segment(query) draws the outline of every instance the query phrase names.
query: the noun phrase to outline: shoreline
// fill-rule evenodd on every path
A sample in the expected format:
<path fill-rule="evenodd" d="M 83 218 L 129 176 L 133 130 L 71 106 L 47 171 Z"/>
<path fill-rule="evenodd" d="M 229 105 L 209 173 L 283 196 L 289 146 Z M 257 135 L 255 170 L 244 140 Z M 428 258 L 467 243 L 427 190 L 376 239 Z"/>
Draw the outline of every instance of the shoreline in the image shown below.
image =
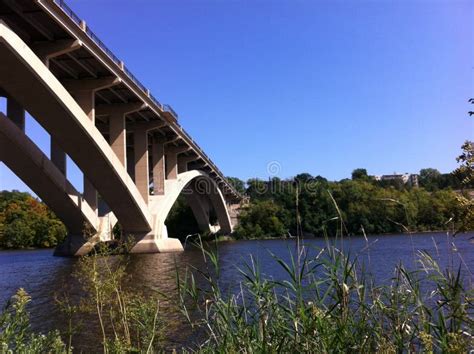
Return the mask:
<path fill-rule="evenodd" d="M 246 238 L 238 239 L 228 235 L 217 237 L 217 242 L 229 242 L 242 241 L 265 240 L 291 240 L 296 239 L 296 236 L 292 237 L 274 237 L 252 238 Z M 374 237 L 378 236 L 383 237 L 404 235 L 411 236 L 430 234 L 439 234 L 451 232 L 450 230 L 437 230 L 435 231 L 420 231 L 407 233 L 405 232 L 395 233 L 373 234 L 367 234 L 366 237 Z M 320 239 L 324 239 L 324 236 L 303 236 L 302 239 L 305 240 Z M 344 238 L 363 238 L 365 235 L 345 235 Z M 470 230 L 456 234 L 461 235 L 470 233 L 474 233 L 474 230 Z M 330 236 L 329 239 L 335 238 L 335 236 Z M 207 240 L 207 239 L 203 241 L 209 241 L 213 239 Z M 220 239 L 224 237 L 226 239 Z"/>
<path fill-rule="evenodd" d="M 222 235 L 215 238 L 204 238 L 203 241 L 208 242 L 216 241 L 218 243 L 228 242 L 247 241 L 270 240 L 291 240 L 296 239 L 296 236 L 292 237 L 271 237 L 239 239 L 234 237 L 230 235 Z M 374 237 L 378 236 L 382 237 L 397 236 L 403 235 L 412 236 L 428 234 L 438 234 L 452 232 L 448 230 L 437 230 L 435 231 L 420 231 L 408 233 L 397 233 L 375 234 L 369 234 L 365 236 L 370 237 Z M 56 248 L 54 247 L 40 248 L 31 247 L 27 248 L 0 248 L 0 252 L 28 251 L 53 250 Z M 320 239 L 324 239 L 324 236 L 303 236 L 302 239 L 305 240 Z M 365 235 L 347 235 L 343 238 L 363 238 Z M 460 235 L 471 233 L 474 233 L 474 229 L 457 234 Z M 332 236 L 328 238 L 332 239 L 336 237 Z"/>

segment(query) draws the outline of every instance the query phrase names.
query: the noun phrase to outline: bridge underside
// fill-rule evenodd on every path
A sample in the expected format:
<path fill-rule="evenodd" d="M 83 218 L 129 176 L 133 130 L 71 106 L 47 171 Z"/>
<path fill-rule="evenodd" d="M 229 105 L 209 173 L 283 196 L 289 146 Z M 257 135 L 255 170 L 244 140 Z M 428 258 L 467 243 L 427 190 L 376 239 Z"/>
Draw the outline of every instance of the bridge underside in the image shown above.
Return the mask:
<path fill-rule="evenodd" d="M 93 246 L 93 242 L 86 243 L 81 233 L 85 224 L 99 236 L 94 239 L 111 239 L 111 229 L 117 220 L 121 226 L 125 236 L 134 235 L 136 244 L 132 251 L 137 253 L 174 251 L 183 250 L 179 240 L 169 238 L 164 222 L 172 206 L 180 194 L 184 192 L 202 230 L 217 231 L 209 223 L 209 211 L 211 207 L 216 211 L 221 232 L 232 233 L 232 224 L 227 210 L 231 203 L 235 204 L 238 199 L 227 199 L 215 172 L 205 170 L 209 165 L 189 146 L 183 145 L 180 135 L 173 136 L 166 133 L 169 128 L 164 120 L 151 120 L 127 122 L 128 114 L 149 108 L 144 102 L 128 102 L 97 106 L 95 100 L 98 91 L 121 83 L 121 79 L 112 77 L 71 81 L 61 81 L 51 72 L 47 61 L 42 60 L 22 39 L 5 24 L 0 21 L 0 96 L 7 96 L 7 105 L 16 108 L 6 115 L 0 115 L 0 159 L 26 183 L 64 221 L 71 235 L 58 253 L 66 255 L 83 255 Z M 51 160 L 46 157 L 24 133 L 24 113 L 25 109 L 51 134 Z M 65 162 L 67 153 L 84 173 L 84 195 L 77 192 L 68 181 Z M 108 130 L 106 135 L 95 118 L 97 114 L 104 114 L 107 118 Z M 107 215 L 99 215 L 98 192 L 109 209 Z"/>

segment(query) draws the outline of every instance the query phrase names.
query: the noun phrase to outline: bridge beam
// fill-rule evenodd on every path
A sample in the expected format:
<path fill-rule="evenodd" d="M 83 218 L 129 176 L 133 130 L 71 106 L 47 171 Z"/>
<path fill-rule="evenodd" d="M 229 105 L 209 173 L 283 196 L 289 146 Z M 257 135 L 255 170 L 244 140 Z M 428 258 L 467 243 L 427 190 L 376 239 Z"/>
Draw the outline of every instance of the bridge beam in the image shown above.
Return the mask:
<path fill-rule="evenodd" d="M 121 80 L 115 77 L 101 77 L 103 78 L 91 79 L 70 79 L 61 81 L 63 85 L 69 92 L 76 93 L 74 92 L 86 91 L 95 92 L 107 88 L 112 87 L 121 83 Z"/>
<path fill-rule="evenodd" d="M 143 122 L 137 122 L 130 124 L 127 125 L 127 131 L 131 131 L 131 132 L 138 129 L 139 130 L 144 130 L 148 132 L 150 131 L 157 130 L 166 126 L 168 124 L 160 120 L 153 120 L 155 121 Z"/>
<path fill-rule="evenodd" d="M 49 66 L 49 60 L 53 58 L 61 55 L 66 54 L 81 48 L 82 44 L 79 40 L 70 39 L 66 40 L 58 40 L 47 42 L 38 42 L 33 44 L 32 47 L 33 50 L 42 61 L 46 63 L 46 66 Z"/>
<path fill-rule="evenodd" d="M 209 165 L 207 163 L 203 161 L 200 161 L 198 162 L 193 165 L 194 169 L 198 170 L 202 170 Z"/>

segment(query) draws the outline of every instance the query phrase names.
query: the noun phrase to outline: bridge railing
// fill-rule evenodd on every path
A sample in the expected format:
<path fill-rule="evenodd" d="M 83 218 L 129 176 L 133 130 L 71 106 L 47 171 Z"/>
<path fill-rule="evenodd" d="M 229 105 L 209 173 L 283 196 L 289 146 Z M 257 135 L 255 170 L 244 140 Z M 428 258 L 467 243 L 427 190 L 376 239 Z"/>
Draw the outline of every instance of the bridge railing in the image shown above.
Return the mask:
<path fill-rule="evenodd" d="M 163 106 L 164 111 L 171 113 L 171 114 L 176 120 L 178 119 L 178 115 L 170 105 L 166 104 L 164 105 Z"/>
<path fill-rule="evenodd" d="M 113 53 L 98 37 L 86 24 L 86 28 L 85 31 L 88 36 L 108 55 L 110 59 L 112 59 L 119 67 L 121 64 L 121 62 Z"/>
<path fill-rule="evenodd" d="M 145 93 L 147 93 L 147 89 L 146 88 L 132 73 L 125 65 L 124 67 L 124 71 L 131 80 Z"/>
<path fill-rule="evenodd" d="M 163 105 L 151 94 L 150 93 L 150 97 L 153 102 L 162 110 L 164 110 Z"/>

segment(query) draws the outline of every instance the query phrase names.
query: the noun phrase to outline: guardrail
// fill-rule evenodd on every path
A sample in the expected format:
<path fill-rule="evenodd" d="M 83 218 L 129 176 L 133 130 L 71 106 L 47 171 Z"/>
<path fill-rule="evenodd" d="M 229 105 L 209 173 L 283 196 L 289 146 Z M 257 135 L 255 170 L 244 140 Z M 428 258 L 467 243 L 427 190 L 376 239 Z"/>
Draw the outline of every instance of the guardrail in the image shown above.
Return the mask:
<path fill-rule="evenodd" d="M 150 99 L 162 110 L 163 110 L 163 106 L 151 93 L 150 95 Z"/>
<path fill-rule="evenodd" d="M 153 102 L 163 111 L 169 112 L 177 121 L 178 115 L 170 105 L 166 104 L 162 104 L 152 95 L 151 95 L 147 89 L 131 72 L 115 55 L 98 37 L 90 28 L 86 25 L 84 30 L 86 34 L 121 70 L 122 68 L 125 73 L 144 93 L 148 95 Z M 76 25 L 82 29 L 82 21 L 72 9 L 68 6 L 64 0 L 53 0 L 58 6 Z M 223 177 L 229 187 L 234 191 L 236 195 L 240 195 L 226 179 L 222 173 L 203 150 L 199 147 L 184 129 L 178 124 L 178 126 L 182 132 L 198 149 L 202 155 L 206 158 L 217 173 Z"/>
<path fill-rule="evenodd" d="M 72 10 L 63 0 L 54 0 L 54 1 L 63 11 L 64 12 L 79 26 L 81 25 L 81 20 Z"/>
<path fill-rule="evenodd" d="M 125 65 L 123 70 L 132 81 L 145 93 L 147 93 L 147 89 L 146 88 L 131 72 Z"/>
<path fill-rule="evenodd" d="M 86 25 L 85 31 L 88 36 L 109 56 L 109 58 L 113 60 L 115 64 L 119 66 L 120 68 L 121 62 L 113 53 L 98 37 L 90 28 Z"/>
<path fill-rule="evenodd" d="M 167 104 L 163 105 L 164 112 L 165 111 L 171 113 L 173 117 L 177 120 L 178 119 L 178 115 L 173 109 L 170 105 Z"/>

